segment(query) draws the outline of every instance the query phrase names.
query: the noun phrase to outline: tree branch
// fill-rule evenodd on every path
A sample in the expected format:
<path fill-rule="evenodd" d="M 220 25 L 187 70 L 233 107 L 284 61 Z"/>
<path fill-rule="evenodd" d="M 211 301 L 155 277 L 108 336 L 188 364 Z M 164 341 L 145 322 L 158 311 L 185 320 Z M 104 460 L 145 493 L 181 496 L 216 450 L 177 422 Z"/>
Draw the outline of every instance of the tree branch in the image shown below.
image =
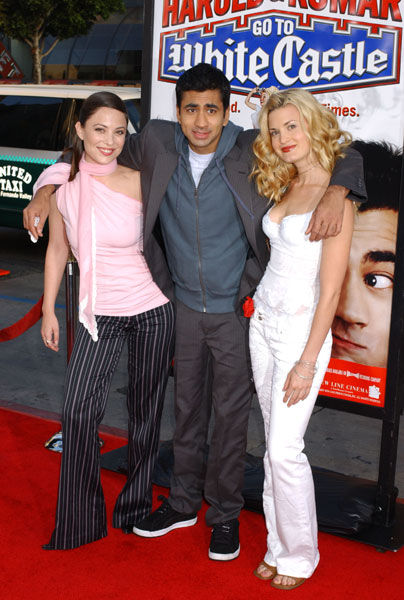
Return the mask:
<path fill-rule="evenodd" d="M 42 53 L 42 50 L 41 53 L 42 58 L 43 58 L 49 55 L 55 47 L 60 40 L 58 38 L 54 40 L 54 41 L 45 53 Z M 43 45 L 42 43 L 42 47 L 43 49 Z"/>
<path fill-rule="evenodd" d="M 32 40 L 31 40 L 28 38 L 23 38 L 23 40 L 31 49 L 33 48 L 33 44 Z"/>

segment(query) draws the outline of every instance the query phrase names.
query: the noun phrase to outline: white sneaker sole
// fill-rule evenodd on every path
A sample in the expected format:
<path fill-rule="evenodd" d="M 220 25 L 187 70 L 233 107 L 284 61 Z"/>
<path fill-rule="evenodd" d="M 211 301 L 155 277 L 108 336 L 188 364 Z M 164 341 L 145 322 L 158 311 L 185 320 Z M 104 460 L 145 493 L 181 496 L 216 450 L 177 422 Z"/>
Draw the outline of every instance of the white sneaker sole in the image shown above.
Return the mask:
<path fill-rule="evenodd" d="M 240 553 L 240 544 L 238 548 L 234 553 L 223 554 L 211 552 L 209 549 L 209 558 L 213 560 L 222 561 L 229 561 L 234 559 L 238 557 Z"/>
<path fill-rule="evenodd" d="M 133 528 L 133 533 L 139 536 L 147 538 L 151 538 L 163 536 L 175 529 L 189 527 L 195 525 L 197 522 L 197 517 L 184 521 L 181 521 L 173 524 L 167 528 L 154 531 L 149 531 L 137 528 L 135 525 Z"/>

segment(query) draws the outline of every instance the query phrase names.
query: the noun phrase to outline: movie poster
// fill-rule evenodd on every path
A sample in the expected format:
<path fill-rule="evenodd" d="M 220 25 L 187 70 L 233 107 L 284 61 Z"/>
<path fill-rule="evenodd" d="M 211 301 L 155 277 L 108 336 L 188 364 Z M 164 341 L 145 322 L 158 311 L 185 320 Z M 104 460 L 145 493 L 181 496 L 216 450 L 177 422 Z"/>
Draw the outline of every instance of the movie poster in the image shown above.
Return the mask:
<path fill-rule="evenodd" d="M 279 88 L 301 87 L 310 91 L 337 115 L 341 126 L 351 133 L 364 157 L 365 177 L 369 198 L 368 204 L 358 208 L 350 259 L 336 316 L 332 327 L 334 341 L 331 361 L 320 394 L 377 407 L 384 407 L 396 245 L 403 138 L 404 96 L 401 76 L 402 58 L 402 0 L 160 0 L 154 3 L 151 117 L 175 120 L 174 84 L 183 71 L 200 62 L 212 63 L 223 71 L 231 82 L 232 92 L 230 108 L 232 121 L 245 128 L 253 128 L 259 110 L 262 90 L 273 85 Z M 244 101 L 251 92 L 248 106 Z"/>

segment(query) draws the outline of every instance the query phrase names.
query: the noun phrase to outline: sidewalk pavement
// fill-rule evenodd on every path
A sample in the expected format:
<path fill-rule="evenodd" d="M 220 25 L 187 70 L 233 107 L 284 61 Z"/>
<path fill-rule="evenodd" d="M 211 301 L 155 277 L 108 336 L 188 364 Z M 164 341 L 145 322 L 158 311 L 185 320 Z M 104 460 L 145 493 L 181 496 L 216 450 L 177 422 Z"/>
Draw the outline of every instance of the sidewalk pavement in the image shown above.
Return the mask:
<path fill-rule="evenodd" d="M 63 402 L 63 384 L 66 365 L 64 292 L 63 285 L 58 298 L 59 307 L 57 311 L 61 327 L 61 346 L 58 354 L 45 348 L 40 337 L 40 324 L 38 323 L 18 338 L 0 344 L 0 405 L 15 407 L 19 405 L 60 415 Z M 330 469 L 355 477 L 377 480 L 382 421 L 329 409 L 315 408 L 306 435 L 306 451 L 312 465 Z M 26 232 L 4 228 L 0 228 L 0 269 L 10 270 L 10 274 L 0 278 L 0 329 L 12 324 L 24 315 L 41 296 L 43 281 L 43 261 L 46 242 L 42 239 L 35 247 L 29 242 Z M 125 400 L 127 358 L 124 350 L 113 379 L 108 405 L 103 424 L 115 428 L 126 430 L 127 418 Z M 258 402 L 254 396 L 250 416 L 248 438 L 248 452 L 262 457 L 265 447 L 263 426 Z M 172 439 L 174 424 L 174 408 L 173 379 L 169 379 L 162 421 L 161 440 Z M 404 498 L 404 429 L 400 430 L 396 480 L 400 496 Z"/>

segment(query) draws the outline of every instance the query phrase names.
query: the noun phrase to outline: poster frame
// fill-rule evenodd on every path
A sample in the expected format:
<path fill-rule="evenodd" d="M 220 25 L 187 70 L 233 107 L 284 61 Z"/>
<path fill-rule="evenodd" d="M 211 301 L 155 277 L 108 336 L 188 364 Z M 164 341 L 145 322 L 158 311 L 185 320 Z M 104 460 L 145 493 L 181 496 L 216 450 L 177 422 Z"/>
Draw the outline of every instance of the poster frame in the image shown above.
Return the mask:
<path fill-rule="evenodd" d="M 404 191 L 403 187 L 404 173 L 404 161 L 402 161 L 400 194 L 396 248 L 395 278 L 393 292 L 390 327 L 389 350 L 386 377 L 385 403 L 382 408 L 324 395 L 318 396 L 317 405 L 318 406 L 382 420 L 382 429 L 380 449 L 379 470 L 377 484 L 375 527 L 363 538 L 357 537 L 358 541 L 362 541 L 385 549 L 396 550 L 404 544 L 404 513 L 396 503 L 398 491 L 394 484 L 397 457 L 399 424 L 404 405 L 404 367 L 402 366 L 404 353 L 404 341 L 403 337 L 404 327 L 403 319 L 404 307 Z M 149 0 L 144 6 L 144 41 L 142 65 L 142 127 L 149 119 L 151 114 L 153 45 L 155 0 Z M 393 530 L 396 515 L 397 530 Z"/>
<path fill-rule="evenodd" d="M 404 289 L 404 279 L 401 266 L 404 246 L 404 229 L 400 217 L 401 211 L 404 216 L 403 183 L 404 164 L 402 165 L 401 178 L 401 186 L 396 247 L 396 261 L 390 328 L 388 361 L 386 371 L 386 386 L 384 407 L 374 406 L 341 398 L 320 394 L 317 400 L 317 406 L 338 410 L 349 413 L 381 420 L 393 420 L 396 412 L 396 403 L 400 405 L 401 412 L 404 405 L 403 398 L 404 392 L 398 381 L 400 370 L 399 365 L 402 353 L 401 342 L 403 335 Z M 143 36 L 144 42 L 142 66 L 142 73 L 141 126 L 144 126 L 151 116 L 153 59 L 153 47 L 155 0 L 144 3 L 144 32 Z"/>

